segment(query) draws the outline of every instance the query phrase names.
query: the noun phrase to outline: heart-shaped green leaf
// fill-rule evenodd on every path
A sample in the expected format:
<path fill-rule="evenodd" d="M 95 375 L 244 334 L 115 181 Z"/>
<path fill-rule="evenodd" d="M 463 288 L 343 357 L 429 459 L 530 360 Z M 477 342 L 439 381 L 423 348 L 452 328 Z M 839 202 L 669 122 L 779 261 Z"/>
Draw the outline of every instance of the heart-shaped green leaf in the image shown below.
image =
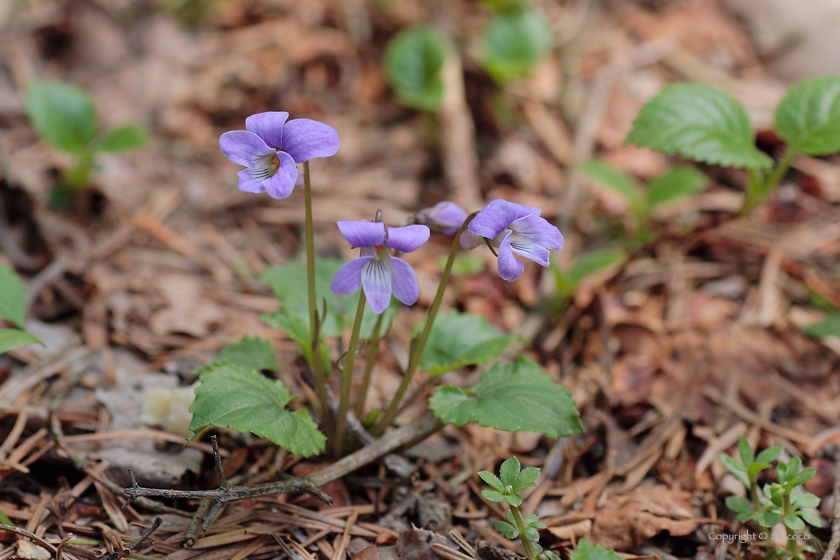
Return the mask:
<path fill-rule="evenodd" d="M 446 423 L 461 426 L 475 421 L 482 426 L 508 431 L 534 431 L 542 433 L 551 438 L 563 437 L 582 432 L 583 428 L 569 390 L 553 382 L 551 376 L 540 372 L 538 364 L 520 357 L 514 364 L 495 363 L 492 368 L 482 373 L 479 383 L 469 393 L 452 385 L 439 387 L 430 400 L 429 405 L 439 419 Z"/>
<path fill-rule="evenodd" d="M 240 341 L 226 346 L 213 360 L 217 363 L 226 362 L 244 369 L 260 371 L 267 370 L 276 372 L 280 371 L 274 351 L 268 341 L 260 337 L 253 337 L 245 336 Z"/>
<path fill-rule="evenodd" d="M 107 152 L 119 152 L 139 149 L 145 146 L 148 142 L 148 136 L 144 129 L 136 125 L 127 125 L 110 131 L 97 146 L 99 150 Z"/>
<path fill-rule="evenodd" d="M 553 34 L 550 23 L 544 14 L 536 9 L 503 12 L 495 15 L 485 29 L 482 40 L 484 52 L 481 63 L 490 76 L 499 83 L 504 84 L 516 78 L 528 75 L 550 50 L 553 42 Z"/>
<path fill-rule="evenodd" d="M 0 329 L 0 354 L 1 354 L 18 347 L 30 344 L 43 344 L 42 342 L 33 336 L 21 330 L 15 329 Z"/>
<path fill-rule="evenodd" d="M 73 153 L 82 153 L 96 135 L 98 124 L 94 106 L 89 94 L 70 84 L 42 79 L 34 79 L 27 85 L 25 95 L 25 106 L 27 115 L 33 127 L 43 138 L 60 149 Z"/>
<path fill-rule="evenodd" d="M 432 111 L 437 111 L 442 103 L 444 88 L 442 69 L 449 52 L 448 40 L 440 32 L 431 27 L 421 26 L 402 31 L 395 36 L 387 46 L 383 59 L 383 65 L 389 82 L 403 104 L 410 107 Z"/>
<path fill-rule="evenodd" d="M 667 86 L 641 109 L 625 142 L 642 146 L 670 155 L 678 154 L 696 161 L 732 167 L 754 169 L 771 167 L 773 160 L 755 147 L 753 130 L 747 114 L 739 102 L 728 94 L 711 86 L 693 83 L 684 83 Z"/>
<path fill-rule="evenodd" d="M 828 76 L 803 81 L 792 87 L 776 109 L 775 118 L 776 130 L 792 150 L 814 156 L 825 155 L 840 151 L 840 76 Z"/>
<path fill-rule="evenodd" d="M 8 320 L 17 326 L 23 328 L 25 316 L 25 287 L 19 276 L 14 272 L 12 268 L 4 265 L 0 265 L 0 318 Z"/>
<path fill-rule="evenodd" d="M 189 410 L 194 415 L 189 428 L 193 433 L 189 440 L 194 439 L 198 432 L 208 426 L 232 428 L 241 432 L 250 432 L 260 437 L 264 437 L 296 455 L 309 456 L 323 451 L 326 439 L 317 427 L 306 410 L 302 409 L 293 412 L 285 407 L 293 398 L 280 381 L 271 381 L 256 371 L 243 369 L 226 363 L 213 367 L 201 376 L 201 382 L 195 389 L 196 398 Z"/>
<path fill-rule="evenodd" d="M 504 335 L 492 326 L 484 316 L 451 311 L 447 313 L 438 315 L 433 326 L 420 360 L 419 368 L 429 375 L 436 376 L 451 370 L 468 365 L 483 364 L 501 355 L 507 347 L 516 339 L 516 335 Z M 419 332 L 424 327 L 422 322 L 415 330 Z"/>

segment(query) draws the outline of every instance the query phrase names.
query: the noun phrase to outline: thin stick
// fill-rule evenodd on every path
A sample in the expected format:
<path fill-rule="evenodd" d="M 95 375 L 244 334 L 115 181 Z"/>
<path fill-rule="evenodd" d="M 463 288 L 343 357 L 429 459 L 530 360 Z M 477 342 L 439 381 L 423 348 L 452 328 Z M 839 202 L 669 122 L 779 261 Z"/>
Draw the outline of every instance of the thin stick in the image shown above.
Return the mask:
<path fill-rule="evenodd" d="M 832 457 L 835 462 L 833 490 L 833 505 L 831 531 L 831 537 L 829 543 L 822 560 L 832 560 L 840 547 L 840 449 L 835 445 L 828 449 L 825 454 Z"/>
<path fill-rule="evenodd" d="M 162 522 L 161 517 L 156 517 L 150 527 L 142 532 L 139 537 L 124 547 L 124 549 L 120 551 L 116 551 L 105 558 L 105 560 L 120 560 L 131 554 L 133 549 L 146 540 L 153 533 L 158 529 Z"/>

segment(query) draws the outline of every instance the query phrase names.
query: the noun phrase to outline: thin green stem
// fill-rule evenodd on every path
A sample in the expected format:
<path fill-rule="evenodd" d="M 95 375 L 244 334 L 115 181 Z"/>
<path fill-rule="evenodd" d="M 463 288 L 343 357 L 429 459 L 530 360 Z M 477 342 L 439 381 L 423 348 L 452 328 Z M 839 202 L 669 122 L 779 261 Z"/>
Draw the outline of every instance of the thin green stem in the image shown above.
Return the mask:
<path fill-rule="evenodd" d="M 305 212 L 305 237 L 307 260 L 308 301 L 310 320 L 310 331 L 311 335 L 310 342 L 313 369 L 322 419 L 329 426 L 329 412 L 326 389 L 324 367 L 321 357 L 320 344 L 320 327 L 318 317 L 315 273 L 314 226 L 313 222 L 310 169 L 308 161 L 303 163 L 304 177 Z"/>
<path fill-rule="evenodd" d="M 796 538 L 795 537 L 795 531 L 790 528 L 784 521 L 784 516 L 790 515 L 793 511 L 791 505 L 790 494 L 787 491 L 783 496 L 783 507 L 782 509 L 783 517 L 782 521 L 784 525 L 787 539 L 787 547 L 794 559 L 801 560 L 803 556 Z"/>
<path fill-rule="evenodd" d="M 337 458 L 342 456 L 346 422 L 346 418 L 349 406 L 350 393 L 353 369 L 362 321 L 365 309 L 366 299 L 364 290 L 360 288 L 360 295 L 353 327 L 342 374 L 342 380 L 338 415 L 336 421 L 336 429 L 334 443 L 334 453 Z"/>
<path fill-rule="evenodd" d="M 455 235 L 448 259 L 444 269 L 436 295 L 427 316 L 423 331 L 416 340 L 409 359 L 409 363 L 400 385 L 393 399 L 378 423 L 371 429 L 371 434 L 377 437 L 381 435 L 397 414 L 400 403 L 408 388 L 417 368 L 442 301 L 451 273 L 452 268 L 460 246 L 460 236 L 478 212 L 474 212 L 467 217 Z"/>
<path fill-rule="evenodd" d="M 380 341 L 380 331 L 384 315 L 383 311 L 378 317 L 373 330 L 372 335 L 368 342 L 368 352 L 359 397 L 356 404 L 355 412 L 356 416 L 360 421 L 364 421 L 364 413 L 367 394 L 369 390 L 372 373 Z"/>
<path fill-rule="evenodd" d="M 527 538 L 525 535 L 525 526 L 520 512 L 518 507 L 510 505 L 510 509 L 519 532 L 520 541 L 522 542 L 526 556 L 530 560 L 536 560 L 536 554 L 531 542 Z"/>
<path fill-rule="evenodd" d="M 743 207 L 740 214 L 746 215 L 759 206 L 764 202 L 769 194 L 784 176 L 798 152 L 792 149 L 788 149 L 786 153 L 770 174 L 765 177 L 762 171 L 753 169 L 749 170 L 750 178 Z"/>

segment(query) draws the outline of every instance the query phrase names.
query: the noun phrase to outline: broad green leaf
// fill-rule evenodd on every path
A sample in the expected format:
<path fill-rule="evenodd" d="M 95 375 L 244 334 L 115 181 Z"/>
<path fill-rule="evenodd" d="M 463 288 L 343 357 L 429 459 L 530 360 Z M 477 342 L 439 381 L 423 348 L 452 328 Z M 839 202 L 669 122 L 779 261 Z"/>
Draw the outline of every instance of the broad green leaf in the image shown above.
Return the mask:
<path fill-rule="evenodd" d="M 494 502 L 501 502 L 505 496 L 500 492 L 495 490 L 487 489 L 481 490 L 481 494 L 484 498 Z"/>
<path fill-rule="evenodd" d="M 475 421 L 482 426 L 508 431 L 534 431 L 542 433 L 551 438 L 563 437 L 582 432 L 583 428 L 569 390 L 554 382 L 550 375 L 541 373 L 536 363 L 521 357 L 514 364 L 495 363 L 493 367 L 482 373 L 479 383 L 470 392 L 451 385 L 439 387 L 429 402 L 430 407 L 443 422 L 459 426 Z"/>
<path fill-rule="evenodd" d="M 615 264 L 623 263 L 629 257 L 623 248 L 609 248 L 587 252 L 579 256 L 567 272 L 560 271 L 557 267 L 553 268 L 558 290 L 561 294 L 569 297 L 573 296 L 581 281 L 593 274 Z"/>
<path fill-rule="evenodd" d="M 478 474 L 483 481 L 489 485 L 494 489 L 499 492 L 504 492 L 504 485 L 499 478 L 492 473 L 485 471 L 480 471 Z"/>
<path fill-rule="evenodd" d="M 833 313 L 823 320 L 806 326 L 802 328 L 803 333 L 814 338 L 821 338 L 831 336 L 840 337 L 840 313 Z"/>
<path fill-rule="evenodd" d="M 144 129 L 136 125 L 127 125 L 110 131 L 97 146 L 99 150 L 107 152 L 118 152 L 139 149 L 145 146 L 148 142 L 148 136 Z"/>
<path fill-rule="evenodd" d="M 43 344 L 42 342 L 33 336 L 21 330 L 15 329 L 0 329 L 0 354 L 1 354 L 18 347 L 30 344 Z"/>
<path fill-rule="evenodd" d="M 789 528 L 795 531 L 800 531 L 805 529 L 805 524 L 802 519 L 798 515 L 790 514 L 783 517 L 784 524 Z"/>
<path fill-rule="evenodd" d="M 754 169 L 771 167 L 773 160 L 755 147 L 753 129 L 746 113 L 740 103 L 728 94 L 711 86 L 694 83 L 682 83 L 666 87 L 642 108 L 625 143 L 643 146 L 670 155 L 678 154 L 696 161 L 732 167 Z"/>
<path fill-rule="evenodd" d="M 803 81 L 792 87 L 776 109 L 775 118 L 776 129 L 779 135 L 789 146 L 791 150 L 814 156 L 826 155 L 840 151 L 840 76 L 827 76 Z"/>
<path fill-rule="evenodd" d="M 798 508 L 805 507 L 814 508 L 819 506 L 821 499 L 815 495 L 811 493 L 806 492 L 796 499 L 792 506 Z"/>
<path fill-rule="evenodd" d="M 763 512 L 754 517 L 758 524 L 764 527 L 773 527 L 778 524 L 781 517 L 780 514 L 773 512 Z"/>
<path fill-rule="evenodd" d="M 768 465 L 774 461 L 781 455 L 784 450 L 783 446 L 773 446 L 775 447 L 768 448 L 759 453 L 755 460 L 756 463 L 768 464 Z"/>
<path fill-rule="evenodd" d="M 5 319 L 22 328 L 24 327 L 25 311 L 25 288 L 23 283 L 20 278 L 11 267 L 0 265 L 0 318 Z"/>
<path fill-rule="evenodd" d="M 754 453 L 746 437 L 742 436 L 739 441 L 739 445 L 738 446 L 742 464 L 748 469 L 752 465 L 754 457 Z"/>
<path fill-rule="evenodd" d="M 293 398 L 280 381 L 271 381 L 256 371 L 243 369 L 229 364 L 222 364 L 213 367 L 201 376 L 201 382 L 195 390 L 196 398 L 189 410 L 194 415 L 189 428 L 193 432 L 188 441 L 194 439 L 198 432 L 208 426 L 234 429 L 241 432 L 250 432 L 267 439 L 296 455 L 308 456 L 320 453 L 324 449 L 326 438 L 317 428 L 307 411 L 303 409 L 293 412 L 285 407 Z"/>
<path fill-rule="evenodd" d="M 553 33 L 550 22 L 542 12 L 536 9 L 520 11 L 506 12 L 496 14 L 485 29 L 482 40 L 483 48 L 482 66 L 495 81 L 504 84 L 512 80 L 529 74 L 550 50 L 553 43 Z"/>
<path fill-rule="evenodd" d="M 300 347 L 304 357 L 308 363 L 312 364 L 312 354 L 310 334 L 308 323 L 308 315 L 304 320 L 298 316 L 288 314 L 282 312 L 275 312 L 260 317 L 261 321 L 270 327 L 284 331 L 291 339 L 298 343 Z M 321 337 L 321 342 L 319 346 L 321 350 L 322 364 L 330 364 L 328 349 L 324 343 L 323 337 Z M 330 368 L 325 368 L 325 372 L 329 376 Z"/>
<path fill-rule="evenodd" d="M 432 111 L 437 111 L 441 106 L 444 90 L 442 71 L 446 58 L 449 54 L 448 39 L 432 27 L 422 26 L 401 31 L 388 44 L 383 59 L 383 66 L 389 82 L 403 104 L 410 107 Z"/>
<path fill-rule="evenodd" d="M 756 518 L 759 514 L 753 511 L 743 512 L 736 515 L 736 519 L 742 523 Z"/>
<path fill-rule="evenodd" d="M 699 193 L 705 186 L 708 180 L 705 174 L 695 168 L 687 166 L 675 166 L 649 183 L 647 193 L 647 206 L 651 208 L 684 197 Z"/>
<path fill-rule="evenodd" d="M 71 84 L 42 79 L 34 79 L 27 85 L 25 93 L 25 109 L 30 122 L 39 135 L 58 148 L 73 153 L 81 152 L 95 137 L 98 126 L 97 118 L 93 102 L 88 94 Z"/>
<path fill-rule="evenodd" d="M 809 524 L 815 527 L 822 527 L 822 523 L 820 517 L 816 514 L 812 512 L 808 511 L 800 511 L 796 513 L 802 519 Z"/>
<path fill-rule="evenodd" d="M 521 466 L 517 457 L 513 456 L 503 462 L 500 468 L 500 480 L 505 487 L 514 487 L 520 472 Z"/>
<path fill-rule="evenodd" d="M 346 325 L 351 325 L 354 318 L 359 296 L 355 294 L 346 296 L 338 296 L 332 293 L 330 286 L 335 275 L 344 263 L 338 259 L 315 259 L 315 277 L 318 313 L 322 313 L 324 301 L 326 301 L 327 313 L 321 327 L 321 335 L 325 337 L 335 337 L 340 335 Z M 309 321 L 307 272 L 305 263 L 290 262 L 281 266 L 269 268 L 260 277 L 261 281 L 272 286 L 276 298 L 280 301 L 283 313 L 296 319 L 308 329 Z M 367 305 L 360 332 L 360 338 L 365 339 L 370 338 L 378 317 Z M 392 303 L 385 311 L 381 332 L 386 332 L 399 308 L 392 297 Z"/>
<path fill-rule="evenodd" d="M 589 160 L 579 165 L 578 170 L 591 180 L 621 195 L 630 203 L 632 208 L 637 211 L 642 209 L 644 203 L 635 179 L 626 173 L 599 160 Z"/>
<path fill-rule="evenodd" d="M 451 311 L 445 314 L 438 314 L 420 360 L 419 368 L 433 377 L 454 369 L 468 365 L 483 364 L 501 355 L 507 347 L 516 339 L 516 335 L 504 335 L 492 326 L 484 316 Z M 422 330 L 425 323 L 421 323 L 414 331 L 418 332 Z"/>
<path fill-rule="evenodd" d="M 260 371 L 265 370 L 279 372 L 280 368 L 277 363 L 275 353 L 268 341 L 260 337 L 253 337 L 245 336 L 238 342 L 226 346 L 213 360 L 218 363 L 226 362 L 244 369 Z"/>
<path fill-rule="evenodd" d="M 618 560 L 618 557 L 614 550 L 610 549 L 609 550 L 600 545 L 595 545 L 587 541 L 583 540 L 577 543 L 577 548 L 570 555 L 571 560 Z"/>
<path fill-rule="evenodd" d="M 750 502 L 747 498 L 738 496 L 730 496 L 725 499 L 725 504 L 729 510 L 737 513 L 750 512 L 752 511 L 752 506 Z"/>

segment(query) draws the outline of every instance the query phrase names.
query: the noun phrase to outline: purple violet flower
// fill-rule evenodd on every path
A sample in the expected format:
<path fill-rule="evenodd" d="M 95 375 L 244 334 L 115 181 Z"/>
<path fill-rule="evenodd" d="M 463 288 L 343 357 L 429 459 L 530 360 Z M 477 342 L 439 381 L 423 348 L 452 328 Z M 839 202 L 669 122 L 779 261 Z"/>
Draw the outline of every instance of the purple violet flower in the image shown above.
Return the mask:
<path fill-rule="evenodd" d="M 545 267 L 549 266 L 549 250 L 559 250 L 563 248 L 563 236 L 557 228 L 541 217 L 539 209 L 525 206 L 498 199 L 487 204 L 470 223 L 459 241 L 464 249 L 471 249 L 487 239 L 498 248 L 498 267 L 500 278 L 510 282 L 516 281 L 524 270 L 524 264 L 513 256 L 514 252 Z"/>
<path fill-rule="evenodd" d="M 412 225 L 401 227 L 387 227 L 381 222 L 359 221 L 337 221 L 340 232 L 352 246 L 361 248 L 361 256 L 348 262 L 340 268 L 332 282 L 331 289 L 336 295 L 349 295 L 355 293 L 361 285 L 372 310 L 379 315 L 389 306 L 392 293 L 398 300 L 407 305 L 415 304 L 419 296 L 419 285 L 415 273 L 407 262 L 391 255 L 390 248 L 407 253 L 416 250 L 428 240 L 431 231 L 424 225 Z"/>
<path fill-rule="evenodd" d="M 417 223 L 428 225 L 432 231 L 438 231 L 444 234 L 449 235 L 456 233 L 467 217 L 467 212 L 455 203 L 447 201 L 443 201 L 436 204 L 435 206 L 421 210 L 415 218 Z"/>
<path fill-rule="evenodd" d="M 222 134 L 219 141 L 222 152 L 230 160 L 247 168 L 238 173 L 239 180 L 238 188 L 244 192 L 257 193 L 267 192 L 272 198 L 281 199 L 288 198 L 295 186 L 298 172 L 295 164 L 302 163 L 314 157 L 329 157 L 336 153 L 340 144 L 337 132 L 329 125 L 309 119 L 295 119 L 287 122 L 289 114 L 285 112 L 265 112 L 249 116 L 246 120 L 246 130 L 230 131 Z"/>

